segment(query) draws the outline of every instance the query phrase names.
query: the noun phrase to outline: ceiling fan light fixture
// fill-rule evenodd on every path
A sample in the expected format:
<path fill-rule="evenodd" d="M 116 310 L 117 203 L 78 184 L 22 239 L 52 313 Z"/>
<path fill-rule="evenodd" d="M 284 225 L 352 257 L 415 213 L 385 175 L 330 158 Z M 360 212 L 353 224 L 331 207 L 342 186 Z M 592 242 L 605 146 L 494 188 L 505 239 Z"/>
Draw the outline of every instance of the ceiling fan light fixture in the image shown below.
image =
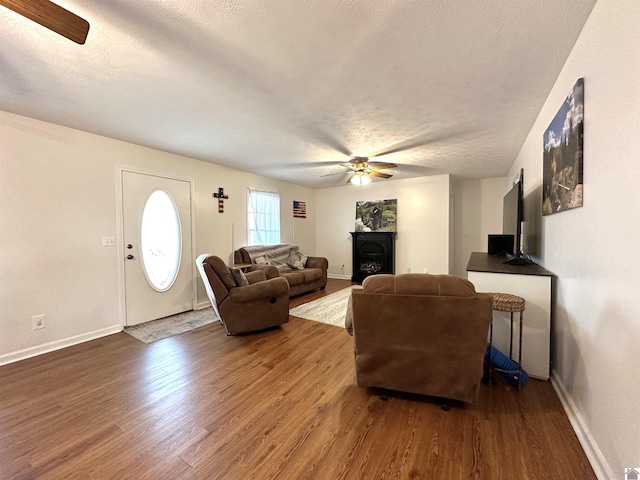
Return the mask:
<path fill-rule="evenodd" d="M 350 181 L 352 184 L 362 186 L 367 184 L 371 182 L 371 178 L 367 175 L 366 176 L 363 172 L 359 172 L 352 176 L 352 177 Z"/>

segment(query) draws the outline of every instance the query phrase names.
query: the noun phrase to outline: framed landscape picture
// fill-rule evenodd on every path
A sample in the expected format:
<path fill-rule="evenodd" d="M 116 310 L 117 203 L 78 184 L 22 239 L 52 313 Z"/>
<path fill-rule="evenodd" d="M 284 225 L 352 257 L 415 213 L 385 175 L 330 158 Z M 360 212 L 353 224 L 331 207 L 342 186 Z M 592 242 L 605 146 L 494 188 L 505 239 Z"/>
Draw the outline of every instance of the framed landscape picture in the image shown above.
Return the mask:
<path fill-rule="evenodd" d="M 584 109 L 584 78 L 579 78 L 544 134 L 542 212 L 544 216 L 583 206 L 583 141 Z"/>
<path fill-rule="evenodd" d="M 356 202 L 356 215 L 355 232 L 395 232 L 397 228 L 397 199 L 389 199 L 391 200 L 369 201 L 360 201 Z"/>

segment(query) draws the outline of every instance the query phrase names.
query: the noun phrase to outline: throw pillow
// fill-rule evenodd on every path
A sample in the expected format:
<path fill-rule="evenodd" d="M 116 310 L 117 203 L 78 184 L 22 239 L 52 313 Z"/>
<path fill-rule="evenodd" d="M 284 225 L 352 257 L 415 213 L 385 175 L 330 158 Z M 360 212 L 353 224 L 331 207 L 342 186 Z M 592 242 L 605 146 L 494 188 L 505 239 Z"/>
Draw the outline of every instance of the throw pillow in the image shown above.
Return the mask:
<path fill-rule="evenodd" d="M 294 269 L 304 269 L 308 257 L 300 252 L 296 249 L 291 249 L 286 263 L 290 267 Z"/>
<path fill-rule="evenodd" d="M 267 254 L 265 254 L 265 255 L 257 257 L 254 259 L 254 263 L 257 264 L 264 265 L 268 265 L 272 263 L 270 262 Z"/>
<path fill-rule="evenodd" d="M 235 281 L 237 286 L 240 287 L 249 285 L 249 283 L 243 271 L 237 268 L 230 268 L 231 273 Z"/>

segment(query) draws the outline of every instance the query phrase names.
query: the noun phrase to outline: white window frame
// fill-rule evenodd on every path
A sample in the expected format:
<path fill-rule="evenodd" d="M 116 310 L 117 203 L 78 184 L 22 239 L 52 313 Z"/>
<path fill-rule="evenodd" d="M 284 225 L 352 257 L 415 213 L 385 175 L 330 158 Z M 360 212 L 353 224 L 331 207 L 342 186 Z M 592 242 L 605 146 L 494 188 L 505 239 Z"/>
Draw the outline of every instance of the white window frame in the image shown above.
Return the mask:
<path fill-rule="evenodd" d="M 276 192 L 247 188 L 247 245 L 271 245 L 280 243 L 281 230 L 280 215 L 280 195 Z"/>

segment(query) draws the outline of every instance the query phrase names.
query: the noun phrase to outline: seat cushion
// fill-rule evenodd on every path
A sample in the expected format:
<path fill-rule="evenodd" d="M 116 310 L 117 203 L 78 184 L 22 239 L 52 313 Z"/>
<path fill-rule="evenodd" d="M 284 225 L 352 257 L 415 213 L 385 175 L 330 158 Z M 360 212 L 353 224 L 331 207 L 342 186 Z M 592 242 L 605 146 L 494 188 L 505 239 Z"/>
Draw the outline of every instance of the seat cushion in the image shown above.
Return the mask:
<path fill-rule="evenodd" d="M 280 275 L 286 278 L 290 286 L 293 286 L 303 284 L 305 280 L 302 272 L 297 270 L 288 270 L 282 269 L 280 271 Z"/>
<path fill-rule="evenodd" d="M 322 270 L 318 268 L 306 268 L 302 270 L 299 271 L 303 274 L 305 284 L 306 283 L 310 283 L 314 281 L 322 279 L 323 275 Z"/>

